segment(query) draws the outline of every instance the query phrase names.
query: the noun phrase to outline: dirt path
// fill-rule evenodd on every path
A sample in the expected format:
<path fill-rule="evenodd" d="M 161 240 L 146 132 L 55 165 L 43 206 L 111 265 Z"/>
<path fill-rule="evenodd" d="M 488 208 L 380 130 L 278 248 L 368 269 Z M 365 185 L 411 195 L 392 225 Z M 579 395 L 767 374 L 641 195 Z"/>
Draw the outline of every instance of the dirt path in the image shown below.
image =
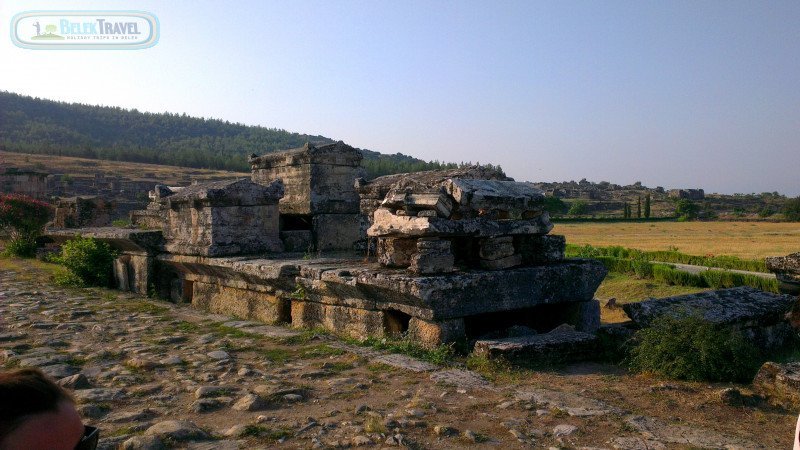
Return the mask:
<path fill-rule="evenodd" d="M 0 361 L 5 367 L 38 366 L 73 390 L 86 421 L 101 428 L 101 448 L 157 449 L 166 444 L 173 448 L 213 449 L 256 448 L 336 448 L 361 446 L 427 448 L 725 448 L 787 448 L 796 416 L 764 407 L 737 407 L 723 404 L 715 393 L 725 386 L 673 382 L 629 374 L 615 366 L 584 364 L 549 370 L 509 370 L 485 364 L 476 366 L 491 382 L 476 372 L 465 370 L 462 359 L 445 368 L 402 355 L 392 355 L 337 340 L 331 336 L 205 314 L 185 305 L 175 305 L 103 289 L 68 289 L 49 286 L 46 274 L 18 260 L 14 269 L 0 267 Z"/>

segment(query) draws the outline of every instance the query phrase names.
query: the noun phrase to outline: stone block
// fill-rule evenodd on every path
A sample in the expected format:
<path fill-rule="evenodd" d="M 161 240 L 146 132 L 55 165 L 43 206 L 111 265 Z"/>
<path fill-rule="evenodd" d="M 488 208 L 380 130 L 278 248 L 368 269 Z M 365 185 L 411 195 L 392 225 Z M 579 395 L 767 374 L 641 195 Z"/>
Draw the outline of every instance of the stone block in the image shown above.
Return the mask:
<path fill-rule="evenodd" d="M 694 314 L 713 324 L 727 325 L 738 329 L 746 334 L 755 343 L 763 349 L 781 347 L 793 334 L 792 329 L 785 317 L 796 301 L 793 296 L 769 293 L 750 287 L 738 287 L 703 292 L 695 294 L 648 300 L 623 305 L 623 309 L 637 326 L 646 327 L 661 316 L 670 315 L 677 316 L 687 314 Z"/>
<path fill-rule="evenodd" d="M 507 218 L 521 219 L 525 214 L 529 217 L 543 210 L 544 192 L 528 184 L 511 181 L 467 179 L 453 178 L 444 183 L 448 193 L 452 196 L 459 207 L 459 212 L 465 217 L 485 214 L 489 211 L 501 211 L 505 213 Z"/>
<path fill-rule="evenodd" d="M 481 217 L 458 220 L 451 220 L 435 217 L 398 216 L 388 209 L 380 208 L 373 213 L 373 222 L 367 232 L 368 236 L 375 237 L 420 237 L 453 236 L 488 237 L 515 235 L 544 235 L 550 232 L 553 226 L 550 221 L 549 214 L 545 212 L 535 218 L 526 220 L 496 220 Z"/>
<path fill-rule="evenodd" d="M 800 411 L 800 362 L 779 363 L 773 362 L 767 362 L 762 365 L 753 382 L 753 386 L 755 390 L 766 397 L 770 403 L 785 407 L 796 413 Z"/>
<path fill-rule="evenodd" d="M 592 300 L 594 293 L 607 273 L 603 264 L 596 260 L 580 259 L 571 259 L 556 263 L 539 266 L 515 268 L 503 271 L 473 271 L 420 277 L 402 273 L 382 273 L 373 270 L 350 274 L 356 279 L 357 289 L 366 290 L 369 294 L 392 298 L 395 303 L 404 303 L 415 306 L 429 315 L 418 315 L 427 320 L 437 320 L 527 308 L 545 304 L 557 304 Z"/>
<path fill-rule="evenodd" d="M 451 246 L 450 241 L 434 239 L 419 239 L 417 242 L 417 252 L 411 258 L 410 270 L 417 274 L 423 275 L 447 273 L 452 272 L 454 268 L 454 256 L 451 250 Z"/>
<path fill-rule="evenodd" d="M 428 348 L 432 348 L 445 343 L 454 342 L 466 337 L 465 330 L 464 320 L 460 318 L 440 321 L 428 321 L 413 317 L 409 320 L 408 335 L 423 346 Z"/>
<path fill-rule="evenodd" d="M 547 235 L 543 236 L 525 235 L 519 235 L 514 237 L 514 242 L 517 253 L 521 254 L 523 258 L 523 264 L 527 265 L 540 264 L 549 262 L 560 261 L 564 259 L 566 244 L 565 237 L 560 235 Z"/>
<path fill-rule="evenodd" d="M 361 224 L 362 218 L 360 214 L 318 214 L 313 217 L 313 230 L 316 241 L 316 250 L 321 251 L 352 250 L 355 248 L 359 241 L 363 239 Z"/>
<path fill-rule="evenodd" d="M 483 259 L 480 260 L 480 267 L 486 270 L 500 270 L 507 269 L 518 266 L 522 264 L 522 256 L 518 254 L 498 259 L 491 260 Z"/>
<path fill-rule="evenodd" d="M 485 260 L 499 260 L 514 255 L 515 250 L 514 245 L 514 238 L 510 236 L 502 236 L 483 239 L 480 241 L 479 254 L 480 257 Z"/>
<path fill-rule="evenodd" d="M 285 300 L 268 293 L 260 292 L 214 284 L 195 281 L 192 285 L 192 306 L 214 313 L 232 315 L 244 319 L 253 319 L 269 324 L 289 322 L 289 303 Z"/>
<path fill-rule="evenodd" d="M 382 312 L 351 307 L 318 303 L 293 298 L 291 302 L 291 322 L 293 327 L 302 328 L 311 328 L 320 326 L 335 333 L 349 336 L 358 339 L 362 339 L 372 336 L 384 336 L 384 316 Z"/>
<path fill-rule="evenodd" d="M 800 252 L 780 257 L 768 257 L 765 262 L 768 269 L 773 272 L 778 280 L 781 292 L 785 294 L 796 295 L 800 295 Z"/>
<path fill-rule="evenodd" d="M 144 294 L 148 294 L 148 288 L 153 281 L 153 275 L 154 257 L 147 255 L 123 254 L 114 259 L 113 266 L 113 271 L 114 281 L 117 289 L 124 291 L 129 291 Z"/>
<path fill-rule="evenodd" d="M 307 144 L 300 148 L 267 154 L 250 159 L 253 182 L 266 183 L 280 178 L 286 184 L 286 195 L 280 202 L 280 214 L 346 214 L 359 212 L 359 197 L 354 184 L 355 180 L 364 175 L 360 165 L 362 158 L 361 152 L 341 142 L 323 145 Z"/>
<path fill-rule="evenodd" d="M 563 362 L 586 359 L 595 355 L 598 344 L 597 337 L 591 334 L 577 331 L 563 331 L 559 330 L 548 333 L 511 338 L 478 340 L 473 350 L 474 354 L 491 359 L 501 358 L 512 361 L 522 361 L 530 363 Z"/>
<path fill-rule="evenodd" d="M 416 239 L 390 238 L 383 238 L 378 240 L 378 244 L 377 251 L 379 263 L 386 267 L 399 268 L 406 268 L 410 266 L 412 256 L 417 250 Z"/>
<path fill-rule="evenodd" d="M 310 252 L 314 249 L 313 235 L 311 230 L 296 230 L 292 231 L 280 231 L 280 237 L 286 252 Z"/>

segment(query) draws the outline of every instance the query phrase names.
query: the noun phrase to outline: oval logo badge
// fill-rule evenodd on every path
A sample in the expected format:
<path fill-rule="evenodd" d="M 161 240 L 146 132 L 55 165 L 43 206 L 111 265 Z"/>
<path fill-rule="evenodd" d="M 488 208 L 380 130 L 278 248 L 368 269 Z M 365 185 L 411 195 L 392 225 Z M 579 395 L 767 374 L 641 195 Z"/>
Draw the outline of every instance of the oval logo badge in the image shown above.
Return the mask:
<path fill-rule="evenodd" d="M 12 42 L 17 46 L 28 49 L 54 49 L 77 50 L 84 49 L 135 50 L 153 47 L 159 40 L 159 23 L 154 14 L 140 11 L 28 11 L 17 14 L 12 18 L 10 30 Z"/>

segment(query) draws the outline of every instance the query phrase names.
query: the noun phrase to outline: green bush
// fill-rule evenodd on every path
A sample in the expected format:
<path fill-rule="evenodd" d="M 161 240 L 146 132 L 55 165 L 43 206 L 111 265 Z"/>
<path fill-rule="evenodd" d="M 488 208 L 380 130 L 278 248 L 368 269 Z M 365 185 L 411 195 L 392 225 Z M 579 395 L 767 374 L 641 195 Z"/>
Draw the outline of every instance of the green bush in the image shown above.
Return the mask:
<path fill-rule="evenodd" d="M 11 256 L 30 257 L 35 255 L 36 245 L 36 238 L 40 235 L 50 215 L 51 208 L 48 204 L 24 195 L 14 194 L 0 194 L 0 230 L 8 234 L 10 238 L 6 245 L 4 253 Z"/>
<path fill-rule="evenodd" d="M 657 264 L 653 266 L 653 277 L 656 281 L 670 285 L 700 287 L 707 287 L 706 281 L 702 276 L 674 269 L 675 268 L 665 265 Z"/>
<path fill-rule="evenodd" d="M 581 215 L 585 215 L 588 211 L 588 203 L 582 200 L 578 200 L 573 202 L 572 202 L 570 207 L 568 211 L 568 215 L 578 216 Z"/>
<path fill-rule="evenodd" d="M 787 200 L 782 209 L 782 213 L 783 213 L 787 220 L 794 221 L 800 221 L 800 197 L 795 198 Z"/>
<path fill-rule="evenodd" d="M 35 256 L 37 245 L 34 237 L 28 236 L 16 236 L 7 241 L 3 253 L 3 255 L 19 257 L 31 257 Z"/>
<path fill-rule="evenodd" d="M 113 262 L 117 254 L 107 243 L 91 238 L 78 237 L 63 244 L 61 255 L 54 258 L 53 260 L 63 265 L 85 285 L 100 286 L 109 286 L 112 278 Z"/>
<path fill-rule="evenodd" d="M 650 327 L 638 331 L 635 336 L 636 345 L 632 348 L 629 358 L 630 367 L 635 371 L 652 372 L 672 378 L 695 381 L 731 381 L 750 382 L 763 361 L 759 351 L 740 331 L 729 327 L 711 324 L 698 315 L 687 313 L 676 316 L 662 316 Z"/>
<path fill-rule="evenodd" d="M 763 260 L 751 260 L 743 259 L 733 256 L 699 256 L 684 254 L 674 250 L 656 251 L 644 251 L 617 246 L 599 247 L 588 245 L 580 246 L 567 244 L 567 256 L 594 258 L 601 256 L 610 256 L 618 258 L 638 259 L 647 261 L 695 265 L 726 269 L 730 269 L 769 273 Z"/>

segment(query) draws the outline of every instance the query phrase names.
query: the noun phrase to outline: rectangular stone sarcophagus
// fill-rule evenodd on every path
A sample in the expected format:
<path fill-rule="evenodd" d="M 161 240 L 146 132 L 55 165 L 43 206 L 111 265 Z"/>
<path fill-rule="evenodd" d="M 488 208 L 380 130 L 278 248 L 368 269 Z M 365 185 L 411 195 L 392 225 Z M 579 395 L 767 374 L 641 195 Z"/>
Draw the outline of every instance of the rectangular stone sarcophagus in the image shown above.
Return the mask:
<path fill-rule="evenodd" d="M 259 183 L 268 183 L 278 179 L 282 180 L 286 188 L 286 193 L 279 203 L 281 237 L 287 251 L 304 251 L 352 250 L 363 237 L 361 223 L 363 219 L 359 212 L 359 196 L 353 183 L 363 173 L 360 164 L 363 157 L 360 151 L 341 142 L 321 145 L 306 144 L 301 148 L 251 157 L 252 181 Z"/>
<path fill-rule="evenodd" d="M 166 250 L 171 253 L 189 255 L 218 256 L 283 251 L 279 235 L 278 202 L 283 195 L 283 184 L 279 181 L 264 185 L 243 179 L 198 184 L 187 187 L 171 194 L 164 192 L 159 198 L 166 216 L 163 229 Z"/>

